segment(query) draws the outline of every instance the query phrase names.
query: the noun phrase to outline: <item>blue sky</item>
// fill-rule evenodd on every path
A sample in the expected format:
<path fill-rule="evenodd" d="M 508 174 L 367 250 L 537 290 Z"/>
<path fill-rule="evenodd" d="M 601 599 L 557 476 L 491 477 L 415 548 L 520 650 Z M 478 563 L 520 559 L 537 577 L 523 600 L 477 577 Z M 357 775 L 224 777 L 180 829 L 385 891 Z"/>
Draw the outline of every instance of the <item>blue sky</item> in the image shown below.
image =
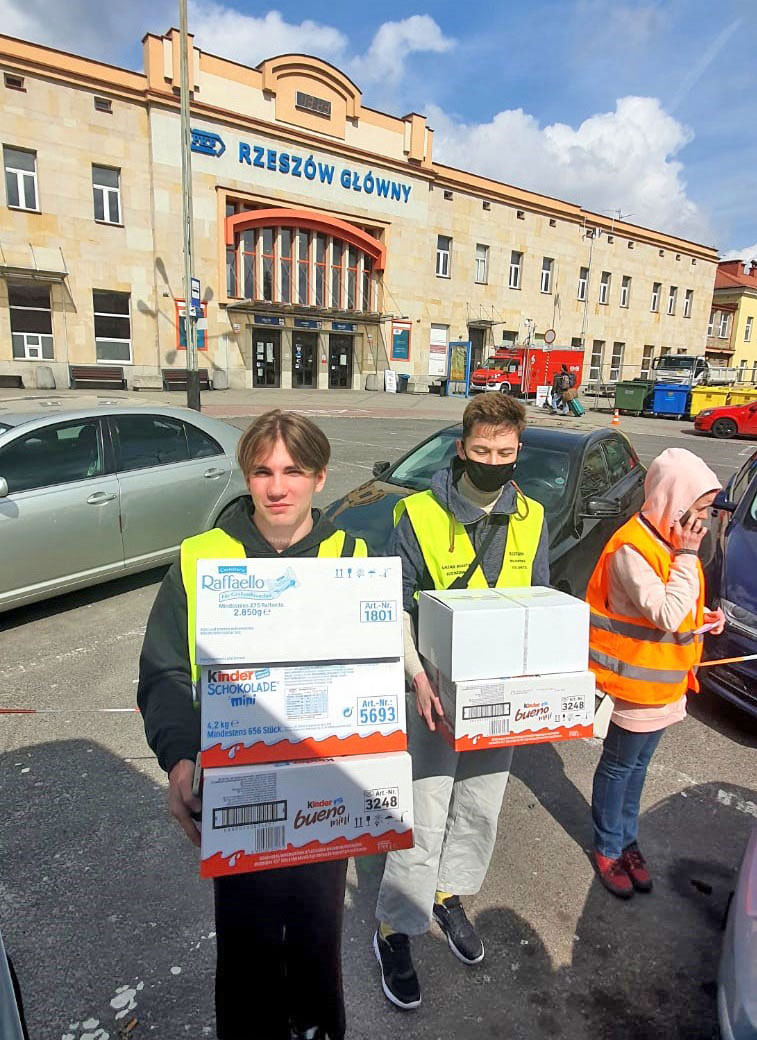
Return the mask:
<path fill-rule="evenodd" d="M 364 103 L 398 114 L 413 110 L 426 113 L 435 131 L 435 159 L 606 211 L 619 209 L 632 222 L 682 234 L 747 258 L 757 254 L 757 4 L 743 0 L 669 0 L 637 3 L 607 0 L 504 2 L 488 6 L 446 2 L 365 4 L 333 0 L 318 11 L 299 0 L 277 7 L 241 0 L 190 0 L 190 25 L 203 49 L 254 65 L 264 57 L 287 50 L 315 52 L 345 69 L 363 90 Z M 141 64 L 140 37 L 147 31 L 161 33 L 177 21 L 177 0 L 132 0 L 126 5 L 108 5 L 96 0 L 0 0 L 0 30 L 134 68 Z"/>

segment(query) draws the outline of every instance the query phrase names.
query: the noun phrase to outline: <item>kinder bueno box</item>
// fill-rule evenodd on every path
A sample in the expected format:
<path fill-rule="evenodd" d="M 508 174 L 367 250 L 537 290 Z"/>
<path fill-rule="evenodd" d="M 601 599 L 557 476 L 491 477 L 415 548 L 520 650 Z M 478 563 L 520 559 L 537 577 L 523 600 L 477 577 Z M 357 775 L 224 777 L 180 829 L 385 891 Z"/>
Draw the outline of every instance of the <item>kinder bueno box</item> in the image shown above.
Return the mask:
<path fill-rule="evenodd" d="M 197 587 L 196 652 L 198 664 L 244 664 L 250 661 L 282 662 L 336 661 L 402 657 L 402 619 L 401 568 L 399 558 L 365 558 L 305 559 L 279 557 L 268 559 L 203 560 L 197 563 Z"/>
<path fill-rule="evenodd" d="M 498 590 L 505 599 L 526 609 L 526 635 L 523 674 L 534 675 L 558 672 L 584 671 L 588 668 L 589 606 L 585 601 L 551 588 L 534 586 L 535 587 Z"/>
<path fill-rule="evenodd" d="M 412 775 L 410 756 L 405 752 L 390 754 L 361 756 L 213 769 L 204 773 L 201 837 L 201 876 L 207 878 L 410 848 L 413 844 Z"/>
<path fill-rule="evenodd" d="M 455 750 L 466 751 L 518 745 L 560 741 L 592 736 L 595 699 L 595 677 L 590 671 L 483 680 L 454 682 L 438 671 L 432 673 L 432 679 L 437 687 L 445 713 L 439 722 L 442 733 Z"/>
<path fill-rule="evenodd" d="M 389 661 L 363 661 L 346 663 L 270 666 L 239 665 L 207 666 L 201 670 L 201 743 L 203 767 L 212 767 L 406 750 L 404 668 L 401 658 Z"/>

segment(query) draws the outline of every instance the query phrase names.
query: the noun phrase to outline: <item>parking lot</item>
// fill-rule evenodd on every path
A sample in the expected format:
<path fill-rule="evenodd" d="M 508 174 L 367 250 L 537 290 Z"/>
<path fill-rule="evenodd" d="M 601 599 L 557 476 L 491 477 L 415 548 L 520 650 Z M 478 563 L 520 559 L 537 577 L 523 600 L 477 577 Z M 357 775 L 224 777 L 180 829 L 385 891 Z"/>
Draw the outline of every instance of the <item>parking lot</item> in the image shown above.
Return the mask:
<path fill-rule="evenodd" d="M 466 903 L 488 949 L 483 964 L 468 969 L 452 958 L 438 929 L 414 946 L 425 1003 L 418 1012 L 403 1015 L 389 1006 L 381 993 L 370 941 L 381 861 L 373 858 L 350 863 L 345 939 L 348 1036 L 368 1040 L 398 1029 L 410 1040 L 456 1037 L 702 1039 L 717 1036 L 714 988 L 722 915 L 749 829 L 757 816 L 754 762 L 756 726 L 735 710 L 704 695 L 691 700 L 689 718 L 666 733 L 645 786 L 640 840 L 658 879 L 654 893 L 622 904 L 600 888 L 587 857 L 592 835 L 588 800 L 600 746 L 596 740 L 519 749 L 503 807 L 498 845 L 484 890 Z M 147 747 L 134 705 L 139 652 L 147 616 L 163 573 L 161 569 L 0 616 L 0 707 L 32 708 L 37 714 L 4 716 L 0 725 L 0 912 L 4 939 L 21 978 L 32 1036 L 54 1040 L 157 1037 L 164 1040 L 214 1035 L 212 890 L 197 877 L 197 854 L 166 814 L 164 778 Z M 333 458 L 323 504 L 369 478 L 374 460 L 393 460 L 416 442 L 460 415 L 463 403 L 394 398 L 382 411 L 383 395 L 345 395 L 340 410 L 314 392 L 296 399 L 332 440 Z M 725 481 L 754 445 L 745 441 L 722 442 L 693 436 L 691 424 L 623 418 L 623 425 L 645 464 L 671 444 L 696 450 Z M 214 394 L 207 406 L 239 426 L 272 402 L 260 395 L 242 405 Z M 251 1037 L 258 994 L 250 979 Z M 589 414 L 586 423 L 607 424 L 610 416 Z"/>

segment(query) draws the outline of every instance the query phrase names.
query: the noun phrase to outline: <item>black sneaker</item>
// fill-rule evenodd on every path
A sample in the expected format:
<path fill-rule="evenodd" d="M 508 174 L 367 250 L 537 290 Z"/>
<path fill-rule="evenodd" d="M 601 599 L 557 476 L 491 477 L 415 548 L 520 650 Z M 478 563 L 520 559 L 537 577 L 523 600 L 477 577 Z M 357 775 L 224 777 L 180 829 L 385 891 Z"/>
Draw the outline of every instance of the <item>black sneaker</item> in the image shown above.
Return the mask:
<path fill-rule="evenodd" d="M 384 939 L 377 929 L 373 939 L 373 948 L 381 969 L 382 988 L 387 999 L 399 1008 L 406 1010 L 417 1008 L 421 1003 L 421 995 L 417 976 L 412 961 L 408 936 L 403 933 L 392 933 Z"/>
<path fill-rule="evenodd" d="M 305 1029 L 299 1029 L 293 1026 L 290 1029 L 290 1040 L 325 1040 L 325 1035 L 318 1026 Z"/>
<path fill-rule="evenodd" d="M 443 904 L 435 902 L 433 906 L 433 916 L 447 937 L 448 943 L 451 950 L 462 962 L 468 965 L 476 964 L 482 961 L 485 953 L 483 944 L 467 916 L 458 896 L 451 896 L 445 900 Z"/>

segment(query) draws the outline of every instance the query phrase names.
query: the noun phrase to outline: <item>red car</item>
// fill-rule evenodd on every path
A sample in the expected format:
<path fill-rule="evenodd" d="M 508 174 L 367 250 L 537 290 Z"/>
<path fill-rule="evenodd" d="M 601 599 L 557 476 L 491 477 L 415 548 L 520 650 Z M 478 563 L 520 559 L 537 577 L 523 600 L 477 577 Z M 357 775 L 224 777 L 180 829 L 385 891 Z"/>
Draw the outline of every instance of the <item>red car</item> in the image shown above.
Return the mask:
<path fill-rule="evenodd" d="M 747 404 L 726 406 L 704 409 L 697 414 L 694 420 L 695 429 L 704 432 L 711 432 L 716 438 L 729 438 L 737 434 L 757 436 L 757 399 Z"/>

